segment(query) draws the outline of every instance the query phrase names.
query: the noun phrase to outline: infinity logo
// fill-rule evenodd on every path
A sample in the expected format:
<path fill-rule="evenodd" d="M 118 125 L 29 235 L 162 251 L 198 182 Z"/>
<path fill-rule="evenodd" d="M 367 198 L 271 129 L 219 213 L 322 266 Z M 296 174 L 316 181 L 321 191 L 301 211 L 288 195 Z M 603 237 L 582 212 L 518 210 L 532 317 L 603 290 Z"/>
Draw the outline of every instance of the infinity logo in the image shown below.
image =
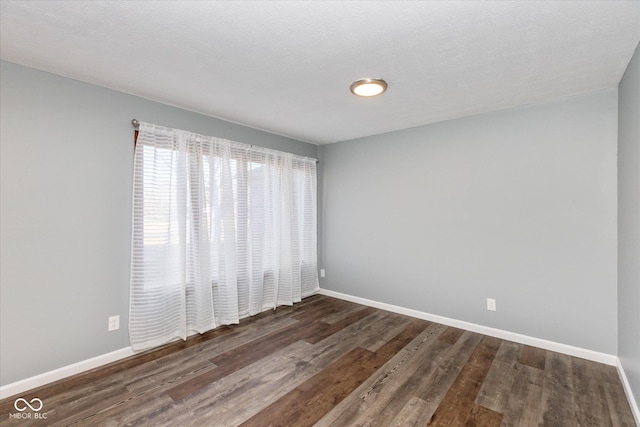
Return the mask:
<path fill-rule="evenodd" d="M 38 398 L 34 398 L 29 402 L 23 398 L 18 398 L 14 403 L 14 408 L 18 411 L 22 412 L 26 410 L 28 408 L 27 407 L 36 412 L 40 411 L 43 407 L 43 401 Z M 39 403 L 39 406 L 35 407 L 37 405 L 31 406 L 35 403 L 33 402 Z M 24 404 L 19 407 L 19 403 L 20 403 Z"/>

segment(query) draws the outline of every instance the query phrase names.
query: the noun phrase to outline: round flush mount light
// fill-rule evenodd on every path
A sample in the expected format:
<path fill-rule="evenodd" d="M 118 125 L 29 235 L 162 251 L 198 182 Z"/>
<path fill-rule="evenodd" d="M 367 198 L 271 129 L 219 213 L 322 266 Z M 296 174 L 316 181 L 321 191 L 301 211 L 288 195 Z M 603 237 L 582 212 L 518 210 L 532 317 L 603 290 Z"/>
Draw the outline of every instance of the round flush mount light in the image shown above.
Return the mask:
<path fill-rule="evenodd" d="M 353 94 L 357 96 L 366 97 L 371 97 L 379 95 L 386 91 L 388 84 L 382 79 L 367 78 L 365 79 L 361 79 L 356 81 L 351 84 L 350 89 Z"/>

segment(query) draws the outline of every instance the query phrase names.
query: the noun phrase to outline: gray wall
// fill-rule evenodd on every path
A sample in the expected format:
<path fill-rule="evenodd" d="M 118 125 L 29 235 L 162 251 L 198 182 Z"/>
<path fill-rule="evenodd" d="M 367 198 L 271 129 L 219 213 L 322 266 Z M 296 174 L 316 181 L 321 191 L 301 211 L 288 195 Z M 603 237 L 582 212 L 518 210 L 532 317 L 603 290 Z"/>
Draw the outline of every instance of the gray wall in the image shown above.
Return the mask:
<path fill-rule="evenodd" d="M 1 62 L 0 131 L 1 182 L 0 243 L 0 384 L 3 385 L 128 346 L 127 324 L 129 280 L 133 138 L 132 118 L 312 157 L 317 157 L 317 146 L 274 135 L 105 89 L 8 63 Z M 116 332 L 107 332 L 107 317 L 117 314 L 121 315 L 121 329 Z"/>
<path fill-rule="evenodd" d="M 640 407 L 640 47 L 638 47 L 619 86 L 619 136 L 618 159 L 618 327 L 619 334 L 618 354 L 637 402 Z"/>
<path fill-rule="evenodd" d="M 616 195 L 617 89 L 612 89 L 541 104 L 495 112 L 319 147 L 322 191 L 321 208 L 321 267 L 326 269 L 326 279 L 320 279 L 322 288 L 610 354 L 617 353 L 617 208 Z M 497 312 L 486 311 L 486 297 L 497 299 Z"/>

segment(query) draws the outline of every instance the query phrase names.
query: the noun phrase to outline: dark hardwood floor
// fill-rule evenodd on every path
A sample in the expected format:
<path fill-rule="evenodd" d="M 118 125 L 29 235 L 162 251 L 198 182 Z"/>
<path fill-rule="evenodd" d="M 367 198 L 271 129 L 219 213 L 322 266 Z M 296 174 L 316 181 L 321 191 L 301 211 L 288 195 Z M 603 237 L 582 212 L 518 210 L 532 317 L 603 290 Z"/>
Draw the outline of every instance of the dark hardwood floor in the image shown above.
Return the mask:
<path fill-rule="evenodd" d="M 242 321 L 239 325 L 226 327 L 60 381 L 0 402 L 0 423 L 4 426 L 112 426 L 135 425 L 164 426 L 475 426 L 636 426 L 615 367 L 601 364 L 323 296 L 313 296 L 292 307 L 282 307 Z M 43 400 L 39 419 L 15 418 L 15 398 Z"/>

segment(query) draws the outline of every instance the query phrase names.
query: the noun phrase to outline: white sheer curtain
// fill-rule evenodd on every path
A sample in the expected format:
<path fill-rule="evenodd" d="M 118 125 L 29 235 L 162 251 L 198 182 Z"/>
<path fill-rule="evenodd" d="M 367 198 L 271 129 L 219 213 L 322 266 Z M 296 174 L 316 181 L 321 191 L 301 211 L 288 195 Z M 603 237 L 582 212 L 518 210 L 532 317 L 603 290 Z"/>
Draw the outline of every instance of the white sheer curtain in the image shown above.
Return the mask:
<path fill-rule="evenodd" d="M 318 291 L 317 267 L 316 160 L 291 154 L 141 122 L 135 150 L 133 200 L 132 255 L 129 330 L 133 350 L 147 349 L 196 332 L 202 333 L 223 324 L 237 323 L 239 319 L 283 304 L 290 305 Z"/>

